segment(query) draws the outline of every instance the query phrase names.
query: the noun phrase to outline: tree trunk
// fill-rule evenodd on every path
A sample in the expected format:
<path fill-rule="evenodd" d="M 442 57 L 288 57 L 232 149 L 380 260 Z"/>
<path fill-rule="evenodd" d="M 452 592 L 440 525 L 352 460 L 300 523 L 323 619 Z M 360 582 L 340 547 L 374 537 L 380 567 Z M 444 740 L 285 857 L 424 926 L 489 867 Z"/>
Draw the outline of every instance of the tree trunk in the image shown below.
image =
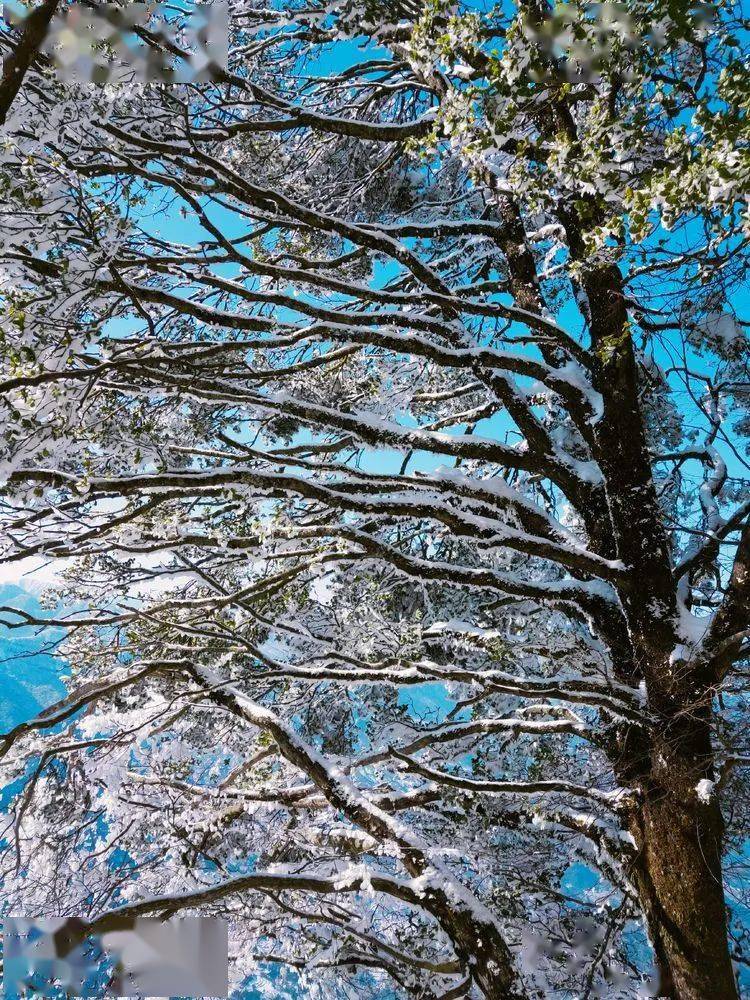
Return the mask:
<path fill-rule="evenodd" d="M 664 728 L 653 749 L 651 772 L 644 785 L 644 800 L 632 828 L 640 852 L 634 877 L 646 914 L 660 978 L 658 995 L 675 1000 L 736 1000 L 738 994 L 728 947 L 726 911 L 721 868 L 723 825 L 718 799 L 698 782 L 711 776 L 710 728 L 706 719 L 687 718 Z"/>
<path fill-rule="evenodd" d="M 39 7 L 33 9 L 26 17 L 21 36 L 15 49 L 4 60 L 0 85 L 0 124 L 4 124 L 11 106 L 20 89 L 26 74 L 36 58 L 49 30 L 51 22 L 58 8 L 59 0 L 44 0 Z"/>

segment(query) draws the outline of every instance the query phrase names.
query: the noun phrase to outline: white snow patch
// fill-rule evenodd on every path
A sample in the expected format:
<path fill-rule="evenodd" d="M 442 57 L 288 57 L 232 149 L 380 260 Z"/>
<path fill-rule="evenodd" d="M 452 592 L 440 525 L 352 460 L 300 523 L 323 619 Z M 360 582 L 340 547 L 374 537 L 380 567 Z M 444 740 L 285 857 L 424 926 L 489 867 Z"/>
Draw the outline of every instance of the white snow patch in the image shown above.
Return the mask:
<path fill-rule="evenodd" d="M 709 803 L 713 794 L 715 783 L 708 779 L 701 779 L 695 787 L 696 794 L 699 800 L 704 803 Z"/>

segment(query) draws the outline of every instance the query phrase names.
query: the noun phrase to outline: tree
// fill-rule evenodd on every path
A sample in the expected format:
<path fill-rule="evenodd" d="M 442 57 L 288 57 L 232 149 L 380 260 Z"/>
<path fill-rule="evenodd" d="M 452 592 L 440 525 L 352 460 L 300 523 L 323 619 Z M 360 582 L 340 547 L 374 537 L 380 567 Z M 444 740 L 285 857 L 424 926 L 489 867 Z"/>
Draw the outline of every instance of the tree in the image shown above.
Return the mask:
<path fill-rule="evenodd" d="M 30 69 L 8 119 L 3 166 L 4 560 L 57 559 L 64 568 L 47 619 L 5 607 L 7 627 L 60 626 L 72 672 L 70 697 L 4 736 L 6 773 L 18 781 L 3 870 L 9 905 L 87 915 L 92 930 L 135 914 L 211 908 L 238 921 L 238 975 L 258 964 L 324 995 L 529 997 L 549 994 L 631 996 L 649 969 L 632 929 L 646 926 L 662 996 L 734 998 L 743 931 L 728 925 L 721 859 L 741 844 L 745 812 L 743 723 L 750 616 L 747 341 L 741 294 L 748 258 L 748 80 L 741 19 L 730 5 L 520 3 L 511 11 L 429 3 L 233 4 L 229 66 L 192 83 L 63 84 L 48 67 Z M 599 874 L 600 898 L 572 907 L 562 877 L 575 857 Z M 145 31 L 151 45 L 180 63 L 181 48 Z"/>

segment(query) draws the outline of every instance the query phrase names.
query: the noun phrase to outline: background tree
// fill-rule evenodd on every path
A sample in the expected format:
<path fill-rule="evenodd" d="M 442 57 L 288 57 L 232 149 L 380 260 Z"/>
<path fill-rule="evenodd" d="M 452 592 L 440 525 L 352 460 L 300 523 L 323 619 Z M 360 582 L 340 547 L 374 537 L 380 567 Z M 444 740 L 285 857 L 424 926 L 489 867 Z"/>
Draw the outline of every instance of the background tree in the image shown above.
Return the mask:
<path fill-rule="evenodd" d="M 10 908 L 87 914 L 94 929 L 124 915 L 206 907 L 236 918 L 236 975 L 273 964 L 281 992 L 433 996 L 632 995 L 650 969 L 637 929 L 647 928 L 662 996 L 734 998 L 744 930 L 728 928 L 721 858 L 741 844 L 746 798 L 741 777 L 749 619 L 748 372 L 742 289 L 747 262 L 748 80 L 743 48 L 746 26 L 731 4 L 628 3 L 616 5 L 521 3 L 514 9 L 412 4 L 285 4 L 278 10 L 233 3 L 230 60 L 201 83 L 63 83 L 40 65 L 28 73 L 7 120 L 3 160 L 4 560 L 59 559 L 63 610 L 44 620 L 69 632 L 70 697 L 4 736 L 7 779 L 20 779 L 5 835 L 4 880 Z M 600 879 L 587 897 L 569 874 L 577 857 Z M 181 65 L 183 49 L 144 28 L 148 42 Z M 37 623 L 20 609 L 4 609 L 8 627 Z"/>

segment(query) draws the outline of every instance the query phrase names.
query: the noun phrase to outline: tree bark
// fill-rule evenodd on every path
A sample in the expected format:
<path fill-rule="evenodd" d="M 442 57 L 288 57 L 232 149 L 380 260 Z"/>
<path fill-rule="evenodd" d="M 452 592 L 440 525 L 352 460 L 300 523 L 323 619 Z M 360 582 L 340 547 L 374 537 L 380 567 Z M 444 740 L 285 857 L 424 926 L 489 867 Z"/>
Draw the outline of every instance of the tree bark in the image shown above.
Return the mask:
<path fill-rule="evenodd" d="M 26 73 L 31 66 L 46 38 L 52 20 L 58 8 L 59 0 L 46 0 L 29 13 L 24 22 L 24 27 L 16 49 L 5 58 L 0 83 L 0 124 L 4 124 L 11 106 L 21 87 Z"/>
<path fill-rule="evenodd" d="M 688 718 L 664 727 L 653 747 L 651 770 L 643 785 L 643 802 L 630 827 L 639 848 L 639 859 L 633 876 L 643 905 L 654 949 L 659 977 L 658 996 L 678 1000 L 736 1000 L 738 994 L 728 947 L 726 912 L 721 863 L 723 824 L 718 798 L 705 792 L 698 782 L 712 779 L 712 756 L 708 718 Z"/>
<path fill-rule="evenodd" d="M 625 672 L 646 679 L 649 708 L 659 720 L 651 735 L 634 733 L 629 747 L 611 759 L 622 780 L 641 788 L 641 805 L 631 829 L 640 852 L 634 876 L 648 924 L 660 979 L 658 995 L 673 1000 L 736 1000 L 738 995 L 729 952 L 721 865 L 723 826 L 718 799 L 710 794 L 713 775 L 713 751 L 711 741 L 711 685 L 690 658 L 674 658 L 683 641 L 678 633 L 676 592 L 669 549 L 654 485 L 639 399 L 636 360 L 628 327 L 620 273 L 616 267 L 587 273 L 583 280 L 591 312 L 591 332 L 596 362 L 595 382 L 605 401 L 605 414 L 597 429 L 598 460 L 604 472 L 617 553 L 632 570 L 631 584 L 620 592 L 633 648 L 633 662 Z"/>

